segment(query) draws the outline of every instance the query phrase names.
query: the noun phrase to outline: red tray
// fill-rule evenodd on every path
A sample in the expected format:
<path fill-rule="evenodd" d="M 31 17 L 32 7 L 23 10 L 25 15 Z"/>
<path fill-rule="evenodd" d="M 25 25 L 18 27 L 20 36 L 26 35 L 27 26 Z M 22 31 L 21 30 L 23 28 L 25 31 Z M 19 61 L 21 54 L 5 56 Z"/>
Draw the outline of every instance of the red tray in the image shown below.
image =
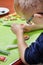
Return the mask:
<path fill-rule="evenodd" d="M 19 60 L 18 60 L 11 65 L 24 65 L 22 61 L 21 60 L 20 58 Z"/>

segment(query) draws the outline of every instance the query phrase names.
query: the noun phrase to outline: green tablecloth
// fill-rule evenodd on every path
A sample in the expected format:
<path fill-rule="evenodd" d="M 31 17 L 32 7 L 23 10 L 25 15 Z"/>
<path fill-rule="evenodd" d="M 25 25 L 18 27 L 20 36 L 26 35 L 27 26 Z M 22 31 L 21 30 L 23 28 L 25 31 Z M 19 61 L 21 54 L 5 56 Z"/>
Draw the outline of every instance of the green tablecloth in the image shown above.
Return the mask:
<path fill-rule="evenodd" d="M 6 50 L 8 45 L 14 44 L 18 44 L 15 42 L 16 38 L 16 37 L 12 32 L 10 28 L 11 27 L 3 26 L 1 23 L 0 26 L 0 49 L 5 50 Z M 14 49 L 10 50 L 9 49 L 10 53 L 8 56 L 0 54 L 0 56 L 4 56 L 8 59 L 4 62 L 1 62 L 0 60 L 0 65 L 11 65 L 9 64 L 18 59 L 19 59 L 19 55 L 18 48 Z M 33 42 L 34 42 L 38 36 L 39 36 L 42 31 L 43 33 L 43 30 L 37 30 L 35 31 L 30 32 L 25 34 L 28 34 L 30 37 L 30 39 L 25 42 L 29 45 L 30 45 L 32 41 Z M 24 24 L 25 20 L 24 23 L 22 20 L 18 20 L 17 22 L 22 23 L 23 22 Z M 1 20 L 1 19 L 0 18 L 0 20 Z"/>

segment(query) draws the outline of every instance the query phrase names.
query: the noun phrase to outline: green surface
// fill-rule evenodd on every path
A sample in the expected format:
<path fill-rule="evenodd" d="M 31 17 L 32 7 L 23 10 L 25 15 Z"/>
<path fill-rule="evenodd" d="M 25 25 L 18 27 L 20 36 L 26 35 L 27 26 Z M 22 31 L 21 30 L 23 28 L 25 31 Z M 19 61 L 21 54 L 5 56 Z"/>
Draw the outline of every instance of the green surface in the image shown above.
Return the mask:
<path fill-rule="evenodd" d="M 6 27 L 0 26 L 0 49 L 5 50 L 6 50 L 7 46 L 13 44 L 14 39 L 16 39 L 16 36 L 12 34 L 11 30 L 9 30 L 11 29 Z M 0 54 L 1 57 L 1 55 L 6 57 L 7 58 L 6 62 L 0 62 L 0 65 L 8 65 L 15 60 L 19 58 L 19 56 L 18 49 L 15 49 L 11 50 L 9 55 L 7 56 Z"/>
<path fill-rule="evenodd" d="M 0 50 L 6 50 L 8 45 L 9 45 L 13 44 L 11 45 L 17 44 L 16 39 L 16 37 L 12 32 L 10 28 L 11 27 L 3 26 L 4 21 L 5 22 L 7 22 L 7 24 L 10 23 L 14 22 L 18 23 L 22 23 L 23 22 L 24 24 L 25 20 L 17 19 L 16 21 L 12 21 L 8 20 L 9 21 L 5 21 L 1 19 L 0 20 Z M 0 65 L 10 65 L 10 63 L 11 63 L 19 58 L 19 55 L 18 48 L 11 50 L 9 50 L 10 54 L 8 56 L 0 54 L 0 56 L 4 56 L 8 59 L 4 62 L 1 62 L 0 60 Z M 26 41 L 28 45 L 30 45 L 32 41 L 33 42 L 34 42 L 38 36 L 39 36 L 42 31 L 43 33 L 43 30 L 38 30 L 31 32 L 25 34 L 28 34 L 30 37 L 30 39 Z"/>
<path fill-rule="evenodd" d="M 11 27 L 6 26 L 3 26 L 4 24 L 7 25 L 5 24 L 10 25 L 15 22 L 19 24 L 23 22 L 24 24 L 25 20 L 18 18 L 14 16 L 13 18 L 13 16 L 9 17 L 13 19 L 14 18 L 18 19 L 13 21 L 12 19 L 12 22 L 9 18 L 7 21 L 7 18 L 0 18 L 0 50 L 7 50 L 7 47 L 8 45 L 12 45 L 17 44 L 17 40 L 16 37 L 12 32 L 10 28 Z M 4 62 L 1 62 L 0 60 L 0 65 L 11 65 L 9 64 L 18 59 L 19 59 L 19 55 L 18 48 L 12 50 L 8 50 L 10 53 L 7 57 L 7 55 L 4 55 L 0 53 L 0 56 L 4 56 L 8 59 Z"/>

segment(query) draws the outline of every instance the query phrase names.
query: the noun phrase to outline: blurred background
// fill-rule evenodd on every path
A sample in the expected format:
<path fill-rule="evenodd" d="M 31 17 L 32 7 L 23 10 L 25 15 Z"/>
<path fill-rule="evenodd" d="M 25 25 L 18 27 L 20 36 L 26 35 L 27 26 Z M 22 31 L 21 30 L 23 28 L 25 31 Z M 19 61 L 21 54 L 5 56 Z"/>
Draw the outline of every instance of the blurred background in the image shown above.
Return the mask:
<path fill-rule="evenodd" d="M 4 7 L 9 8 L 10 12 L 10 13 L 14 13 L 14 0 L 0 0 L 0 7 Z"/>

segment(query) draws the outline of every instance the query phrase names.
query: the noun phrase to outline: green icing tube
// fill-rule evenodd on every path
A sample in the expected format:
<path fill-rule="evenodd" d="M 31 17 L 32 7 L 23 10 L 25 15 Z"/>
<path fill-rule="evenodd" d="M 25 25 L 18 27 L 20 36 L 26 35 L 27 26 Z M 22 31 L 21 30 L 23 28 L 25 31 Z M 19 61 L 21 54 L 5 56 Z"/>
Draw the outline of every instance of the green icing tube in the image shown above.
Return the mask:
<path fill-rule="evenodd" d="M 9 51 L 4 50 L 0 50 L 0 54 L 7 55 L 11 54 L 9 52 Z"/>

